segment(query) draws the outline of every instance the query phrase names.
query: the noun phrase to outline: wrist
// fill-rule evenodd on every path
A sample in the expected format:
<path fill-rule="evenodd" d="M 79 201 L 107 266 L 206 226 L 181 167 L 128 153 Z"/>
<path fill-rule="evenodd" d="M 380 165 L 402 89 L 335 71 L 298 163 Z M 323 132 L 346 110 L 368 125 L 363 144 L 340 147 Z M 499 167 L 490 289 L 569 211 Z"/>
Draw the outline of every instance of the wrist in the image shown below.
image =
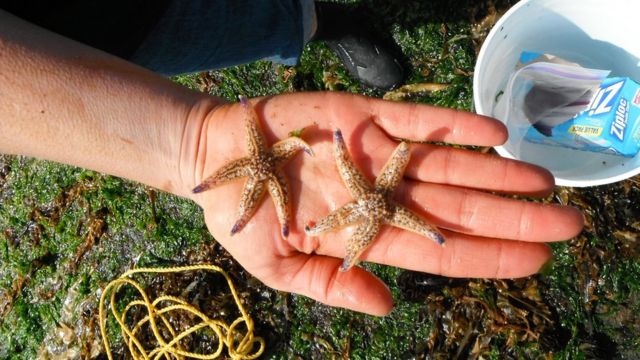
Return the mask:
<path fill-rule="evenodd" d="M 224 117 L 221 113 L 225 107 L 225 101 L 219 98 L 205 97 L 196 102 L 189 110 L 185 117 L 182 128 L 175 134 L 178 144 L 172 157 L 167 160 L 176 171 L 170 172 L 180 177 L 174 181 L 179 187 L 171 192 L 197 201 L 197 195 L 193 194 L 192 190 L 202 179 L 204 168 L 209 162 L 216 162 L 214 158 L 207 158 L 207 150 L 215 141 L 216 132 L 215 127 L 220 124 Z M 223 154 L 223 151 L 216 151 L 215 154 Z M 221 131 L 218 135 L 225 133 Z"/>

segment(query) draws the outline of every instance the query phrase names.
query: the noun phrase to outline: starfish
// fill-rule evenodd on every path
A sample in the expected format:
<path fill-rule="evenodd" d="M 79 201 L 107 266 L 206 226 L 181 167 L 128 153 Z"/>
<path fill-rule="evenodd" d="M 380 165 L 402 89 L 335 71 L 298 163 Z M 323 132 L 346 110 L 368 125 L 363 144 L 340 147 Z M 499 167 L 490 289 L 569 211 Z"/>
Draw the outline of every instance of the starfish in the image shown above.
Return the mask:
<path fill-rule="evenodd" d="M 337 128 L 334 132 L 334 151 L 338 170 L 344 183 L 354 200 L 332 212 L 312 226 L 305 226 L 305 232 L 309 235 L 314 236 L 348 226 L 353 224 L 357 224 L 354 234 L 346 244 L 346 255 L 340 270 L 346 271 L 356 264 L 361 255 L 373 241 L 377 235 L 382 225 L 387 224 L 417 233 L 431 239 L 440 245 L 444 244 L 445 239 L 438 229 L 407 208 L 394 202 L 391 198 L 393 191 L 399 184 L 410 158 L 410 148 L 409 143 L 403 141 L 396 148 L 372 186 L 356 167 L 347 150 L 341 131 Z"/>
<path fill-rule="evenodd" d="M 246 225 L 257 209 L 267 189 L 275 205 L 277 216 L 281 226 L 281 235 L 285 239 L 289 236 L 291 215 L 290 206 L 290 194 L 288 180 L 281 168 L 285 162 L 292 158 L 300 149 L 313 157 L 313 152 L 310 146 L 299 137 L 290 137 L 276 143 L 269 149 L 258 121 L 257 113 L 245 96 L 239 96 L 240 102 L 246 113 L 245 126 L 247 133 L 246 139 L 249 156 L 228 162 L 192 190 L 194 194 L 202 192 L 229 181 L 244 177 L 248 178 L 245 184 L 239 206 L 239 217 L 231 230 L 231 235 L 237 234 Z"/>

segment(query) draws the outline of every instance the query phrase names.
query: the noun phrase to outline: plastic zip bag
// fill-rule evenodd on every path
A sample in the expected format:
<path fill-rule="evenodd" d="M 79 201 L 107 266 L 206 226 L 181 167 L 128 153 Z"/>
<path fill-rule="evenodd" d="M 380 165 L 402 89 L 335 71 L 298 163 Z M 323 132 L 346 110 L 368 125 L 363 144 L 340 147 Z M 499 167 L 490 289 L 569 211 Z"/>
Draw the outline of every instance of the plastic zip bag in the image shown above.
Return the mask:
<path fill-rule="evenodd" d="M 578 65 L 550 55 L 542 55 L 524 52 L 516 72 L 511 76 L 504 93 L 496 104 L 494 113 L 497 118 L 503 119 L 507 126 L 510 134 L 508 143 L 504 146 L 513 154 L 519 156 L 520 145 L 531 126 L 546 136 L 551 136 L 555 126 L 570 120 L 577 114 L 587 109 L 593 97 L 597 92 L 600 84 L 608 75 L 610 71 L 604 70 L 583 68 Z"/>

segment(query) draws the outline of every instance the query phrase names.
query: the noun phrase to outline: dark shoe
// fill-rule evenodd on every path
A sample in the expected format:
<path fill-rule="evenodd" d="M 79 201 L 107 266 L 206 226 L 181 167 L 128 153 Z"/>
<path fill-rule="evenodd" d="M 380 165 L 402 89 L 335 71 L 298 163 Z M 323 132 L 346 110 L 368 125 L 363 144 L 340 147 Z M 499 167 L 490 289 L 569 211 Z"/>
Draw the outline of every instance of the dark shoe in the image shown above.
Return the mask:
<path fill-rule="evenodd" d="M 312 40 L 322 40 L 335 52 L 344 64 L 350 75 L 357 79 L 362 83 L 368 86 L 384 90 L 392 89 L 401 83 L 404 78 L 404 71 L 398 59 L 393 55 L 389 45 L 385 44 L 373 35 L 374 31 L 366 25 L 368 21 L 347 6 L 321 2 L 315 2 L 318 26 L 316 34 Z"/>

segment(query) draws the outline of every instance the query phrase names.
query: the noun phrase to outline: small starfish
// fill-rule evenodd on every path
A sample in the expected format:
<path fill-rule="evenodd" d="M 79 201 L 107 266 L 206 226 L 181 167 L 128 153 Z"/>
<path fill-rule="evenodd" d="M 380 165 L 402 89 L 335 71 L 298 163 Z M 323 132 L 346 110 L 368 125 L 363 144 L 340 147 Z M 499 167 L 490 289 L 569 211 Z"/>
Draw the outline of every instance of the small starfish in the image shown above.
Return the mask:
<path fill-rule="evenodd" d="M 399 183 L 410 158 L 409 143 L 401 142 L 397 147 L 372 186 L 358 170 L 352 160 L 346 148 L 342 134 L 337 128 L 334 132 L 334 150 L 338 170 L 346 187 L 354 199 L 340 208 L 332 212 L 313 226 L 306 226 L 305 230 L 308 235 L 314 236 L 353 224 L 358 223 L 354 234 L 347 244 L 346 249 L 346 255 L 340 270 L 347 271 L 358 262 L 359 257 L 372 242 L 378 233 L 382 225 L 387 224 L 411 231 L 429 238 L 443 246 L 445 239 L 439 230 L 408 209 L 394 202 L 391 198 L 392 193 Z"/>
<path fill-rule="evenodd" d="M 246 138 L 249 156 L 238 159 L 227 163 L 193 189 L 193 193 L 200 193 L 223 183 L 243 177 L 248 178 L 243 190 L 239 208 L 239 218 L 230 231 L 232 236 L 243 228 L 255 212 L 267 189 L 275 204 L 277 214 L 281 227 L 281 234 L 283 238 L 288 238 L 291 213 L 290 208 L 290 195 L 288 181 L 281 167 L 285 162 L 293 157 L 300 149 L 313 157 L 313 152 L 310 146 L 299 137 L 290 137 L 274 144 L 271 149 L 267 148 L 266 142 L 258 121 L 257 113 L 245 96 L 239 96 L 240 102 L 246 113 L 245 128 L 247 132 Z"/>

